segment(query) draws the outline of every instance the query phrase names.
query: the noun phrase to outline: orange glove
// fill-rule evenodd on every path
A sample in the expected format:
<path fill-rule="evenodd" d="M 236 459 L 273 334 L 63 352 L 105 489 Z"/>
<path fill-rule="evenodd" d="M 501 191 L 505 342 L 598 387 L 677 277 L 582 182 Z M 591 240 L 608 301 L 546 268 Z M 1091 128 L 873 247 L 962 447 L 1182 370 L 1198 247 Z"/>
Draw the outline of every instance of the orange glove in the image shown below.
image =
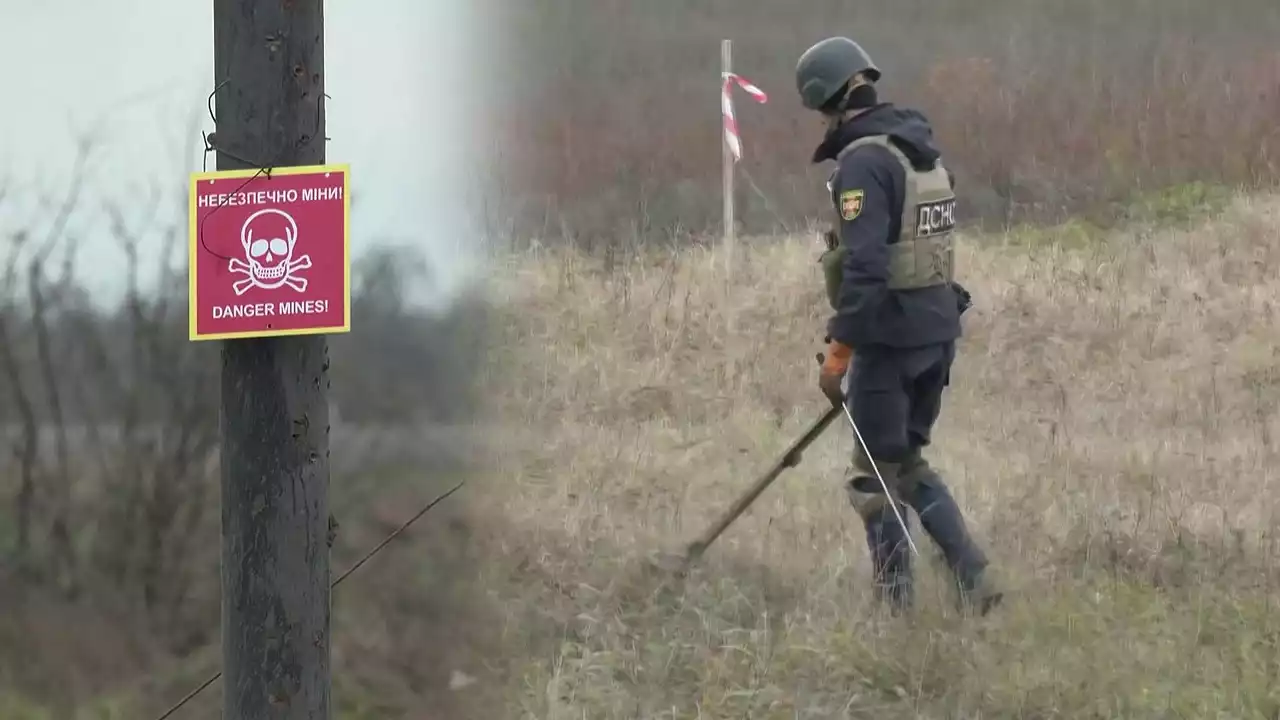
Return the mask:
<path fill-rule="evenodd" d="M 831 401 L 833 405 L 839 406 L 844 400 L 841 384 L 849 368 L 853 353 L 853 349 L 836 341 L 830 341 L 825 356 L 818 354 L 821 365 L 819 380 L 819 386 L 824 395 Z"/>

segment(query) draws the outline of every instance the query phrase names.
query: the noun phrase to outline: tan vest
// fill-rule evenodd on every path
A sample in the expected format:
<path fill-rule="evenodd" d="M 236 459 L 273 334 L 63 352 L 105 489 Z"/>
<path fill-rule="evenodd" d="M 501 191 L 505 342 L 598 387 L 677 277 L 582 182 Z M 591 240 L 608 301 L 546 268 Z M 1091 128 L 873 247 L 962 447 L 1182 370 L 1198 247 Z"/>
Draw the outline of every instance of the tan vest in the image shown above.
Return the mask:
<path fill-rule="evenodd" d="M 863 137 L 842 149 L 836 160 L 860 146 L 877 145 L 887 148 L 898 160 L 904 169 L 906 181 L 899 236 L 894 243 L 890 238 L 890 275 L 888 286 L 891 290 L 917 289 L 950 283 L 954 276 L 954 237 L 956 200 L 947 172 L 940 159 L 932 170 L 921 172 L 914 169 L 906 156 L 885 135 Z M 841 243 L 839 197 L 834 197 L 837 216 L 835 234 L 837 244 L 821 257 L 828 298 L 833 309 L 838 308 L 838 298 L 842 277 L 842 264 L 847 248 Z"/>

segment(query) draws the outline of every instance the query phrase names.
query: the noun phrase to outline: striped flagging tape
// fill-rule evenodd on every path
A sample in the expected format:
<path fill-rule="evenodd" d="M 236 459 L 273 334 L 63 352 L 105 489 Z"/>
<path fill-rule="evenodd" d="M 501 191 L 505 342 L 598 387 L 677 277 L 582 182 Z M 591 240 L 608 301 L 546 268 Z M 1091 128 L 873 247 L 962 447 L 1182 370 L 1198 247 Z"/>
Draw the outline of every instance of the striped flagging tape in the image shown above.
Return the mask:
<path fill-rule="evenodd" d="M 759 103 L 767 103 L 767 95 L 757 87 L 734 73 L 724 73 L 722 87 L 722 110 L 725 138 L 736 161 L 741 159 L 742 153 L 742 146 L 733 109 L 732 98 L 732 86 L 736 84 L 749 94 Z"/>

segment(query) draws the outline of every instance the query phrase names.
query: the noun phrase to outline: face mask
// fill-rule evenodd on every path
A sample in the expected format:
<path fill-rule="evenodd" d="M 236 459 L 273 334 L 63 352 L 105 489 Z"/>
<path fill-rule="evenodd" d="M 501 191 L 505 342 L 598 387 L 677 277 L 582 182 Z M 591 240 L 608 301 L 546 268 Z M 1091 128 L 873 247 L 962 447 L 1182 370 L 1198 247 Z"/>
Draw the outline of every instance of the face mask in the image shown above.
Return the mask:
<path fill-rule="evenodd" d="M 865 84 L 856 87 L 851 90 L 846 97 L 843 103 L 843 107 L 848 110 L 866 109 L 875 106 L 878 101 L 875 85 Z"/>
<path fill-rule="evenodd" d="M 825 115 L 826 130 L 828 134 L 835 132 L 845 119 L 844 112 L 852 110 L 859 110 L 873 107 L 878 104 L 878 98 L 875 86 L 870 84 L 858 85 L 847 93 L 839 104 L 841 111 Z"/>

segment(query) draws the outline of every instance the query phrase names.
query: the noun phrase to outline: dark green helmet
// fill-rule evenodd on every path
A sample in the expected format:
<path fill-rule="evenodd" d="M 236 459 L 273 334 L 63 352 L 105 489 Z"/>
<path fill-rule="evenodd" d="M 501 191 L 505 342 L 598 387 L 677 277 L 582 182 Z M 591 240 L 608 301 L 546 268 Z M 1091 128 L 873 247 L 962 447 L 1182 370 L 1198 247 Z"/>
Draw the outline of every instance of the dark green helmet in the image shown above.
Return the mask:
<path fill-rule="evenodd" d="M 849 80 L 857 73 L 862 72 L 873 82 L 881 77 L 880 71 L 862 47 L 852 40 L 844 37 L 833 37 L 821 41 L 811 47 L 800 57 L 796 69 L 796 84 L 804 107 L 813 110 L 821 110 L 844 89 Z"/>

